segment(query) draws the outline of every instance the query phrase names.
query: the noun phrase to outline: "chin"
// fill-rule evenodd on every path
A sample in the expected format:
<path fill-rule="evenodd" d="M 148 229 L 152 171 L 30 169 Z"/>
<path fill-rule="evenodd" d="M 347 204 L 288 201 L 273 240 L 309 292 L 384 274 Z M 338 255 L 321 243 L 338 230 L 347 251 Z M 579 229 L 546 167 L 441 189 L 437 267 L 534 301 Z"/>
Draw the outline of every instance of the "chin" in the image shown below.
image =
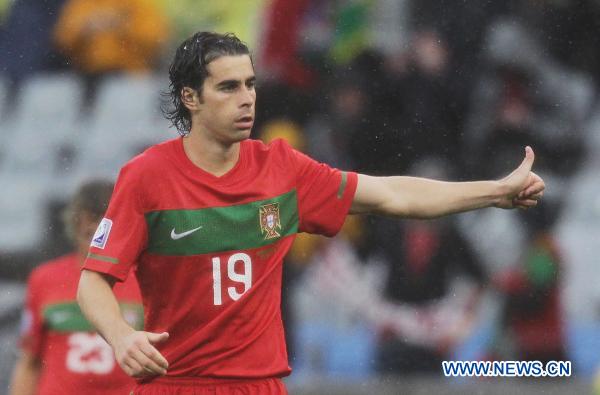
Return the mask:
<path fill-rule="evenodd" d="M 251 129 L 238 129 L 234 131 L 228 136 L 230 143 L 235 143 L 240 142 L 249 138 L 251 134 Z"/>
<path fill-rule="evenodd" d="M 236 134 L 240 139 L 240 140 L 244 140 L 249 138 L 251 134 L 252 129 L 250 128 L 246 129 L 244 129 L 238 130 Z"/>

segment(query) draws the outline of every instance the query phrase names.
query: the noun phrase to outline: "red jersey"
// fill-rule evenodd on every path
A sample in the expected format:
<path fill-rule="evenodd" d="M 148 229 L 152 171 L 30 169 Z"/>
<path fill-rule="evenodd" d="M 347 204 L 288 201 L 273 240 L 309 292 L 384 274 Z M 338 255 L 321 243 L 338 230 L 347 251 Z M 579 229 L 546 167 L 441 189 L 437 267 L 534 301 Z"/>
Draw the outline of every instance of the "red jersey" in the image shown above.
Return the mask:
<path fill-rule="evenodd" d="M 51 261 L 36 268 L 29 277 L 22 328 L 21 345 L 23 349 L 41 361 L 41 370 L 37 390 L 38 395 L 71 394 L 87 394 L 94 395 L 127 393 L 136 383 L 123 372 L 116 361 L 111 347 L 94 331 L 92 326 L 83 316 L 76 301 L 76 295 L 81 268 L 77 254 L 71 254 Z M 125 318 L 133 327 L 143 328 L 143 314 L 139 290 L 136 280 L 132 279 L 114 286 L 114 291 L 119 301 Z"/>
<path fill-rule="evenodd" d="M 135 270 L 141 289 L 145 313 L 145 331 L 170 333 L 169 340 L 156 346 L 169 362 L 167 377 L 216 378 L 261 378 L 286 376 L 292 371 L 288 365 L 280 309 L 282 259 L 290 248 L 297 232 L 309 232 L 331 236 L 339 231 L 350 208 L 357 184 L 357 174 L 343 172 L 318 163 L 279 140 L 267 145 L 255 140 L 242 141 L 238 163 L 225 175 L 217 177 L 195 166 L 184 153 L 182 137 L 152 147 L 131 161 L 121 170 L 105 219 L 97 231 L 84 267 L 124 280 L 131 269 Z"/>

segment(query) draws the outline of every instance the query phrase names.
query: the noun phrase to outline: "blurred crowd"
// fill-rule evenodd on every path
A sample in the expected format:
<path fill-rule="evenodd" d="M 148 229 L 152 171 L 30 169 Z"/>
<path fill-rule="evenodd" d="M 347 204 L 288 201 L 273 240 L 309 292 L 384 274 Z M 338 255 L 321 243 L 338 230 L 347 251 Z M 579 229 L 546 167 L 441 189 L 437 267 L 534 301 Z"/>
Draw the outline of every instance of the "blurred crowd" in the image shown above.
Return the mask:
<path fill-rule="evenodd" d="M 332 240 L 300 236 L 285 267 L 284 305 L 293 367 L 335 370 L 335 362 L 326 362 L 325 345 L 311 354 L 309 330 L 326 322 L 340 332 L 366 324 L 372 337 L 365 369 L 386 374 L 441 373 L 441 361 L 452 357 L 494 308 L 490 335 L 472 358 L 512 360 L 564 360 L 570 357 L 562 296 L 566 261 L 555 229 L 569 203 L 573 177 L 590 161 L 588 125 L 596 110 L 596 91 L 600 81 L 600 2 L 593 0 L 510 0 L 506 1 L 392 0 L 177 0 L 1 0 L 0 5 L 0 74 L 9 84 L 4 116 L 8 116 L 23 83 L 38 73 L 77 72 L 86 88 L 81 111 L 94 107 L 97 88 L 104 78 L 118 74 L 166 73 L 176 43 L 198 30 L 232 31 L 250 45 L 259 82 L 255 138 L 285 138 L 298 149 L 331 166 L 377 175 L 407 174 L 449 180 L 466 180 L 502 177 L 519 163 L 527 144 L 536 150 L 535 170 L 548 179 L 548 193 L 541 207 L 485 222 L 485 215 L 419 222 L 366 217 L 348 221 L 341 235 Z M 331 314 L 332 308 L 317 297 L 336 300 L 344 306 L 345 314 Z M 496 221 L 511 224 L 505 227 L 483 225 Z M 481 242 L 489 234 L 493 241 Z"/>

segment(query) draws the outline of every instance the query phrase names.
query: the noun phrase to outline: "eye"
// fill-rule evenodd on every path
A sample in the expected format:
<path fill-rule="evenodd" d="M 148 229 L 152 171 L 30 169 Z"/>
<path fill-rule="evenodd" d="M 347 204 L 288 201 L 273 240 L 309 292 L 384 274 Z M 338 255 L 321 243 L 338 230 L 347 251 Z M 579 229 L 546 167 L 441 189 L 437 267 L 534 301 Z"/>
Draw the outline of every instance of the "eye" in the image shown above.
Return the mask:
<path fill-rule="evenodd" d="M 220 90 L 226 92 L 231 92 L 235 90 L 237 86 L 235 85 L 224 85 L 226 86 L 222 86 Z"/>
<path fill-rule="evenodd" d="M 247 81 L 246 86 L 250 89 L 254 89 L 256 86 L 256 80 L 249 80 L 251 81 Z"/>

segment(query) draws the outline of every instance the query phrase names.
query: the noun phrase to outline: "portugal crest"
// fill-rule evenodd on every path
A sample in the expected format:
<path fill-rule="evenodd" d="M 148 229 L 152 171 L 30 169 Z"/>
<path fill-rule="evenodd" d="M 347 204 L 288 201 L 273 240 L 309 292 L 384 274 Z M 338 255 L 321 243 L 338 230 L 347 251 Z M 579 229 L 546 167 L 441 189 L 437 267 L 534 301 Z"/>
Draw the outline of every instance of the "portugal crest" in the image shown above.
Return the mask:
<path fill-rule="evenodd" d="M 265 240 L 275 238 L 281 236 L 277 229 L 281 229 L 280 217 L 279 210 L 279 203 L 272 203 L 264 205 L 259 208 L 260 221 L 261 233 L 265 234 Z"/>

